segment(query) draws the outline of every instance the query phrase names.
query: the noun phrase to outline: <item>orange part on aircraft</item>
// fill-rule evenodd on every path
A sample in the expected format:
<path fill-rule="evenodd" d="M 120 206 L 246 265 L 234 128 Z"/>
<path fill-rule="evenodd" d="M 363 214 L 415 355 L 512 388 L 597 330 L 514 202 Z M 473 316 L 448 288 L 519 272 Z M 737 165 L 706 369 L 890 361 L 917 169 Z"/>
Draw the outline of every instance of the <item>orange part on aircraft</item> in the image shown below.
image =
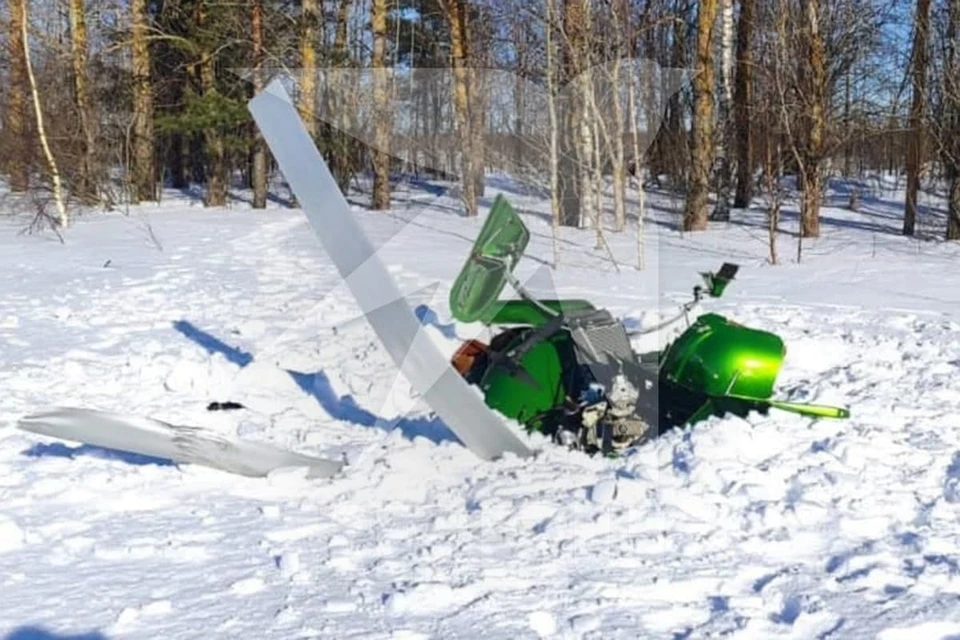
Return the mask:
<path fill-rule="evenodd" d="M 463 343 L 451 359 L 451 363 L 461 376 L 466 376 L 479 356 L 488 350 L 488 345 L 478 340 L 469 340 Z"/>

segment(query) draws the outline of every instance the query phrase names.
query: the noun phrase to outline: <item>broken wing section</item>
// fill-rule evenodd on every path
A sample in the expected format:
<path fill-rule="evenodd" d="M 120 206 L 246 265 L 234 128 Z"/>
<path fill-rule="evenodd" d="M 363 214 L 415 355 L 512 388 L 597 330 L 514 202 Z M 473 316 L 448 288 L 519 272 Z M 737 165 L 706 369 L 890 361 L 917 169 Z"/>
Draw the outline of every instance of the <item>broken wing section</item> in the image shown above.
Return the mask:
<path fill-rule="evenodd" d="M 83 408 L 60 408 L 22 418 L 17 425 L 23 430 L 60 439 L 187 464 L 196 464 L 249 477 L 262 477 L 280 468 L 300 467 L 307 469 L 307 476 L 313 478 L 327 478 L 336 475 L 343 466 L 342 462 L 309 456 L 282 449 L 267 443 L 247 441 L 198 427 L 179 426 L 146 417 L 125 415 Z"/>
<path fill-rule="evenodd" d="M 508 452 L 524 457 L 531 453 L 519 436 L 496 414 L 485 405 L 481 396 L 462 379 L 427 336 L 355 218 L 322 157 L 313 143 L 289 97 L 278 79 L 249 103 L 249 108 L 263 135 L 315 232 L 357 301 L 361 309 L 387 351 L 405 377 L 468 449 L 483 459 L 492 460 Z"/>

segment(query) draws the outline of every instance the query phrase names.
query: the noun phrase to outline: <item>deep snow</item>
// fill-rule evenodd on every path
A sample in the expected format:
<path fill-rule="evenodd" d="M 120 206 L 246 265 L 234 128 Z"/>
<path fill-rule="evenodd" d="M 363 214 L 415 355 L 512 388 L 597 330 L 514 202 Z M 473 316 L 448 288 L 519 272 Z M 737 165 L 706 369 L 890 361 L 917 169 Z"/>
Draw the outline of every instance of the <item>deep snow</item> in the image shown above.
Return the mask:
<path fill-rule="evenodd" d="M 743 265 L 738 279 L 711 309 L 780 334 L 789 347 L 778 390 L 787 399 L 850 405 L 849 421 L 815 421 L 787 414 L 715 421 L 664 437 L 617 460 L 593 459 L 534 441 L 537 458 L 486 463 L 472 457 L 414 397 L 362 320 L 300 212 L 283 208 L 205 210 L 184 196 L 121 214 L 85 216 L 59 243 L 53 235 L 20 235 L 24 217 L 0 216 L 0 637 L 6 638 L 575 638 L 946 638 L 960 635 L 960 309 L 960 246 L 899 238 L 896 193 L 865 195 L 861 214 L 830 206 L 824 212 L 824 238 L 806 244 L 803 263 L 794 264 L 796 217 L 784 217 L 780 267 L 768 266 L 761 206 L 703 234 L 679 234 L 666 197 L 655 198 L 647 228 L 647 270 L 636 272 L 633 237 L 608 235 L 620 272 L 594 246 L 593 232 L 562 230 L 557 270 L 542 201 L 510 192 L 535 236 L 518 274 L 535 290 L 593 299 L 633 323 L 648 323 L 686 299 L 701 270 L 715 269 L 725 259 Z M 18 417 L 54 405 L 87 406 L 206 426 L 310 453 L 348 459 L 347 471 L 332 481 L 310 481 L 293 471 L 255 480 L 47 439 L 13 429 Z M 449 351 L 475 328 L 451 324 L 445 297 L 481 222 L 458 217 L 456 199 L 402 189 L 392 214 L 355 211 L 436 341 Z M 208 401 L 231 399 L 248 405 L 247 412 L 208 413 Z"/>

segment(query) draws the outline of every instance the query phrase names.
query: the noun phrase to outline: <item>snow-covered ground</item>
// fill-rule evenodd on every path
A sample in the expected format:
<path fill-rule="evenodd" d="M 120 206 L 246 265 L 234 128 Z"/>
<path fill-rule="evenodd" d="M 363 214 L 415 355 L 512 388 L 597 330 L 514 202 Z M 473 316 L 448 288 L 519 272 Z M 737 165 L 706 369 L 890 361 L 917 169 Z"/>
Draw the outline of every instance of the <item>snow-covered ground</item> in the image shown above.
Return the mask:
<path fill-rule="evenodd" d="M 512 194 L 535 236 L 518 274 L 535 290 L 591 299 L 637 324 L 687 299 L 698 272 L 717 268 L 724 259 L 742 264 L 739 277 L 713 309 L 783 336 L 789 348 L 778 391 L 786 399 L 850 405 L 854 416 L 848 421 L 815 421 L 787 414 L 715 421 L 668 435 L 617 460 L 595 459 L 535 442 L 537 458 L 486 463 L 472 457 L 411 393 L 358 313 L 300 212 L 282 208 L 206 210 L 183 196 L 121 214 L 88 216 L 67 232 L 65 246 L 52 235 L 20 235 L 24 217 L 0 216 L 0 639 L 49 638 L 659 638 L 957 638 L 960 625 L 960 246 L 899 238 L 900 206 L 894 194 L 865 195 L 861 213 L 825 208 L 823 239 L 805 244 L 802 264 L 794 263 L 796 218 L 785 213 L 781 266 L 769 267 L 762 210 L 734 213 L 735 221 L 692 236 L 677 232 L 667 198 L 655 198 L 646 240 L 647 270 L 636 272 L 634 238 L 608 235 L 619 273 L 588 231 L 561 231 L 558 269 L 549 271 L 555 253 L 541 200 Z M 260 481 L 42 438 L 14 429 L 20 416 L 54 405 L 87 406 L 206 426 L 350 462 L 342 476 L 319 482 L 288 471 Z M 451 352 L 471 328 L 451 323 L 445 297 L 481 222 L 456 216 L 456 200 L 415 191 L 401 195 L 392 214 L 356 211 L 403 290 L 410 293 L 432 335 Z M 228 399 L 246 403 L 246 412 L 209 413 L 207 402 Z"/>

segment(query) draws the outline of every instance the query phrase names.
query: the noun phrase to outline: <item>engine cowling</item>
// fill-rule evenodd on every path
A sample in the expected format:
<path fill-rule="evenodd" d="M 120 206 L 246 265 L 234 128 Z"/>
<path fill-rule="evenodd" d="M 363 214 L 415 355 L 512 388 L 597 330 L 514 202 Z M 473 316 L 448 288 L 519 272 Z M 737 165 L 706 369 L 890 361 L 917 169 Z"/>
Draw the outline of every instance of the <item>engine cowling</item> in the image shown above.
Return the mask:
<path fill-rule="evenodd" d="M 784 342 L 776 334 L 746 327 L 717 314 L 706 314 L 701 316 L 678 338 L 668 348 L 662 359 L 661 374 L 676 384 L 714 396 L 733 396 L 761 400 L 770 398 L 785 355 Z"/>

